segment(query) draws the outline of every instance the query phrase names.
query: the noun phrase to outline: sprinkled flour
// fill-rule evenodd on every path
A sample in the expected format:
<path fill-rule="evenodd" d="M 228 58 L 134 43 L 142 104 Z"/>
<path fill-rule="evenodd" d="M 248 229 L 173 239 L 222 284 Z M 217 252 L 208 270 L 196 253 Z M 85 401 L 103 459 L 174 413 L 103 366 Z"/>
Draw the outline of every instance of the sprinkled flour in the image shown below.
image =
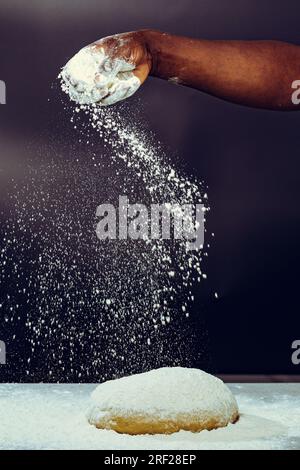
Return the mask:
<path fill-rule="evenodd" d="M 168 161 L 162 150 L 156 147 L 146 134 L 127 122 L 121 114 L 111 109 L 103 109 L 93 105 L 76 107 L 73 119 L 77 129 L 80 122 L 80 113 L 83 112 L 88 118 L 88 126 L 84 125 L 81 129 L 83 139 L 89 142 L 91 129 L 95 130 L 111 149 L 111 156 L 112 160 L 121 159 L 130 170 L 142 181 L 151 203 L 160 203 L 165 200 L 169 206 L 201 203 L 206 205 L 207 212 L 207 193 L 201 194 L 201 184 L 178 173 Z M 170 321 L 171 312 L 170 303 L 178 302 L 178 293 L 183 289 L 187 290 L 186 298 L 182 300 L 181 311 L 187 318 L 189 314 L 188 303 L 194 300 L 191 289 L 194 283 L 205 277 L 200 265 L 202 248 L 192 251 L 187 250 L 186 240 L 175 240 L 171 243 L 159 239 L 145 241 L 149 245 L 152 261 L 159 267 L 160 273 L 159 285 L 155 287 L 155 279 L 152 279 L 152 312 L 160 317 L 160 322 L 164 324 Z M 205 212 L 203 212 L 203 221 L 205 221 Z"/>
<path fill-rule="evenodd" d="M 205 279 L 201 261 L 208 254 L 204 247 L 188 252 L 185 240 L 114 240 L 98 241 L 96 234 L 96 207 L 102 203 L 118 204 L 119 195 L 126 195 L 131 203 L 142 202 L 148 206 L 154 203 L 204 205 L 203 220 L 209 210 L 205 185 L 195 179 L 178 170 L 155 137 L 145 126 L 136 110 L 126 106 L 102 107 L 92 104 L 74 104 L 73 100 L 79 98 L 71 87 L 64 90 L 70 93 L 72 100 L 67 100 L 62 118 L 53 129 L 53 138 L 46 147 L 35 149 L 36 159 L 30 166 L 26 179 L 14 182 L 9 202 L 7 223 L 1 227 L 3 241 L 0 253 L 0 281 L 4 287 L 0 292 L 0 311 L 4 313 L 6 333 L 10 346 L 10 357 L 13 357 L 14 344 L 26 341 L 23 357 L 17 356 L 17 361 L 26 381 L 101 381 L 164 366 L 203 366 L 207 358 L 203 352 L 206 346 L 205 330 L 201 330 L 201 316 L 196 319 L 190 314 L 199 282 Z M 92 59 L 82 51 L 88 73 L 91 81 L 95 70 Z M 5 370 L 8 378 L 14 375 L 8 364 Z M 78 71 L 78 83 L 83 79 Z"/>
<path fill-rule="evenodd" d="M 97 88 L 93 79 L 97 74 L 94 68 L 95 64 L 90 67 L 83 68 L 86 54 L 93 54 L 92 50 L 83 50 L 72 59 L 65 67 L 60 76 L 62 89 L 81 106 L 75 106 L 73 118 L 74 128 L 80 132 L 82 141 L 89 145 L 95 131 L 110 149 L 112 161 L 122 161 L 133 175 L 141 180 L 144 186 L 148 199 L 152 203 L 182 206 L 186 204 L 192 205 L 203 204 L 203 222 L 205 222 L 205 212 L 209 209 L 207 203 L 207 195 L 200 182 L 179 173 L 172 163 L 168 160 L 161 146 L 142 128 L 125 114 L 113 108 L 104 109 L 95 103 L 89 104 L 94 100 L 94 90 Z M 206 274 L 202 272 L 200 265 L 203 247 L 192 252 L 188 251 L 186 241 L 173 239 L 173 243 L 168 243 L 164 240 L 148 240 L 144 243 L 149 245 L 149 251 L 140 255 L 139 264 L 141 268 L 149 265 L 151 258 L 152 269 L 147 288 L 149 297 L 143 293 L 145 311 L 148 318 L 147 323 L 152 322 L 154 329 L 169 324 L 175 311 L 179 309 L 180 314 L 189 317 L 189 305 L 194 299 L 192 288 L 195 282 L 199 282 L 202 278 L 206 279 Z M 69 81 L 81 75 L 84 69 L 85 81 L 91 84 L 91 88 L 85 86 L 84 93 L 88 95 L 82 100 L 75 95 Z M 123 315 L 121 307 L 117 300 L 113 306 L 118 317 Z M 108 297 L 116 298 L 113 284 L 111 293 L 107 293 Z M 106 61 L 100 55 L 96 54 L 97 60 Z M 149 337 L 146 344 L 152 344 Z M 184 220 L 188 225 L 191 220 Z M 95 68 L 100 68 L 98 62 Z"/>

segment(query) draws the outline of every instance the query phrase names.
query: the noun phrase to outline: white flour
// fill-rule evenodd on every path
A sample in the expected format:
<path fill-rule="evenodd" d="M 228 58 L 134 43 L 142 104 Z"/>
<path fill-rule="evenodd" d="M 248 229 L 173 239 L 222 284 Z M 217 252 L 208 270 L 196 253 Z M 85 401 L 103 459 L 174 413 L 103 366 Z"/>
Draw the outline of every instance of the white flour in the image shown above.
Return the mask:
<path fill-rule="evenodd" d="M 94 45 L 83 48 L 73 57 L 69 61 L 62 70 L 59 76 L 61 80 L 62 89 L 69 95 L 70 99 L 80 104 L 85 104 L 98 103 L 103 106 L 110 105 L 127 98 L 136 92 L 141 84 L 139 79 L 133 74 L 134 66 L 122 59 L 113 59 L 107 56 L 103 48 Z"/>
<path fill-rule="evenodd" d="M 141 180 L 148 199 L 152 203 L 160 204 L 166 202 L 166 207 L 174 205 L 182 206 L 186 204 L 193 206 L 197 204 L 203 204 L 203 224 L 206 220 L 206 213 L 209 209 L 207 202 L 207 195 L 201 182 L 196 179 L 180 173 L 168 159 L 159 143 L 155 142 L 152 135 L 130 119 L 121 111 L 116 110 L 112 107 L 104 109 L 96 105 L 75 107 L 73 119 L 74 127 L 81 132 L 81 139 L 89 145 L 94 131 L 99 135 L 105 145 L 110 149 L 111 159 L 117 162 L 121 160 L 135 177 Z M 202 245 L 193 251 L 187 250 L 187 240 L 173 240 L 169 243 L 161 239 L 145 241 L 149 246 L 150 253 L 141 256 L 138 262 L 142 270 L 143 264 L 147 265 L 150 258 L 156 268 L 156 275 L 152 277 L 148 288 L 151 293 L 151 310 L 148 314 L 156 320 L 152 326 L 156 327 L 157 316 L 162 325 L 170 323 L 173 309 L 172 305 L 180 300 L 179 308 L 182 314 L 189 318 L 189 304 L 195 300 L 192 291 L 193 285 L 208 277 L 202 271 L 200 263 L 203 256 L 208 256 Z M 187 226 L 191 221 L 188 216 L 184 216 L 184 222 Z M 88 125 L 82 117 L 82 112 L 88 120 Z"/>
<path fill-rule="evenodd" d="M 83 73 L 75 60 L 70 66 L 75 84 L 65 89 L 71 97 L 60 120 L 56 114 L 52 129 L 53 137 L 44 147 L 33 148 L 37 162 L 31 162 L 27 180 L 16 181 L 10 198 L 11 208 L 4 230 L 5 234 L 0 255 L 0 280 L 8 287 L 0 292 L 0 308 L 4 310 L 6 324 L 13 333 L 12 344 L 21 340 L 15 332 L 23 331 L 29 344 L 22 362 L 22 370 L 31 381 L 90 381 L 97 382 L 164 366 L 204 366 L 206 358 L 206 332 L 201 323 L 201 312 L 192 309 L 199 283 L 206 280 L 201 261 L 208 255 L 205 247 L 188 252 L 185 240 L 122 240 L 101 242 L 97 239 L 95 227 L 97 205 L 108 202 L 116 205 L 120 195 L 127 195 L 130 203 L 141 202 L 148 207 L 152 204 L 205 204 L 204 219 L 208 210 L 207 188 L 199 181 L 179 170 L 162 146 L 144 124 L 140 117 L 140 107 L 134 104 L 132 111 L 128 106 L 104 107 L 96 105 L 74 105 L 74 100 L 86 99 L 94 89 L 94 76 L 98 66 L 86 51 L 80 53 L 86 65 Z M 105 80 L 117 66 L 108 62 Z M 13 366 L 5 368 L 14 376 Z M 22 322 L 25 332 L 19 326 Z"/>
<path fill-rule="evenodd" d="M 94 87 L 96 72 L 99 67 L 103 70 L 102 62 L 108 61 L 103 50 L 94 54 L 93 48 L 85 48 L 73 57 L 65 67 L 60 75 L 62 88 L 71 98 L 81 105 L 76 107 L 73 119 L 75 129 L 81 133 L 81 139 L 89 146 L 95 132 L 99 135 L 105 145 L 109 147 L 111 152 L 111 158 L 116 161 L 120 160 L 142 181 L 151 203 L 162 203 L 183 205 L 188 204 L 194 206 L 201 203 L 206 206 L 203 210 L 203 222 L 205 222 L 205 211 L 209 210 L 207 203 L 207 194 L 202 188 L 202 183 L 179 173 L 170 162 L 166 156 L 160 144 L 152 138 L 151 133 L 146 131 L 124 113 L 117 110 L 113 107 L 104 109 L 96 104 L 90 104 L 94 99 Z M 145 307 L 153 321 L 152 326 L 157 329 L 157 316 L 162 325 L 170 323 L 172 314 L 172 306 L 181 299 L 179 308 L 182 314 L 189 318 L 189 303 L 193 302 L 192 285 L 207 277 L 202 271 L 200 265 L 203 247 L 188 252 L 186 240 L 177 240 L 171 245 L 160 239 L 148 241 L 150 252 L 147 256 L 152 258 L 153 264 L 158 268 L 149 285 L 151 300 L 150 313 L 149 308 L 145 300 Z M 83 80 L 90 85 L 83 87 L 83 95 L 78 95 L 69 84 L 72 79 L 74 84 L 77 78 L 81 84 Z M 111 76 L 111 70 L 119 70 L 123 66 L 110 63 L 108 76 Z M 148 264 L 146 259 L 141 256 L 139 263 L 141 267 Z M 188 225 L 192 222 L 185 216 L 184 224 Z M 82 113 L 86 116 L 81 118 Z M 114 308 L 118 308 L 115 303 Z"/>
<path fill-rule="evenodd" d="M 155 369 L 144 373 L 106 382 L 98 386 L 92 394 L 94 405 L 89 414 L 90 423 L 96 423 L 101 415 L 113 413 L 119 416 L 142 415 L 150 415 L 161 419 L 176 418 L 177 415 L 184 414 L 198 417 L 199 421 L 212 418 L 223 425 L 228 423 L 237 413 L 237 402 L 228 387 L 219 379 L 198 369 L 193 369 L 177 367 Z"/>
<path fill-rule="evenodd" d="M 0 449 L 103 449 L 107 450 L 152 449 L 188 450 L 197 449 L 267 449 L 300 449 L 300 395 L 299 384 L 253 384 L 229 385 L 237 399 L 241 415 L 237 423 L 217 430 L 194 433 L 183 431 L 170 435 L 152 435 L 130 436 L 106 430 L 98 430 L 87 422 L 85 414 L 90 395 L 96 385 L 90 384 L 0 384 Z"/>

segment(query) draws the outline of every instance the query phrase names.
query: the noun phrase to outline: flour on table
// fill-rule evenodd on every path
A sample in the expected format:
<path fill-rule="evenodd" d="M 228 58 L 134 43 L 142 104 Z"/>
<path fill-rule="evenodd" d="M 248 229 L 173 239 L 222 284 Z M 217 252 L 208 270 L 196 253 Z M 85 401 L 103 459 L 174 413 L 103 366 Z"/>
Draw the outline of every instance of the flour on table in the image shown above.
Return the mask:
<path fill-rule="evenodd" d="M 229 388 L 219 379 L 198 369 L 194 369 L 178 367 L 167 367 L 106 382 L 98 386 L 91 396 L 94 404 L 88 415 L 89 422 L 100 428 L 112 429 L 130 434 L 139 434 L 172 433 L 181 429 L 197 431 L 222 427 L 235 422 L 239 415 L 237 403 Z"/>
<path fill-rule="evenodd" d="M 86 407 L 91 393 L 95 388 L 96 384 L 46 384 L 38 383 L 32 384 L 0 384 L 0 449 L 6 450 L 13 449 L 39 450 L 44 449 L 74 449 L 125 450 L 172 450 L 215 450 L 220 449 L 229 450 L 258 450 L 299 449 L 300 437 L 300 384 L 237 384 L 229 386 L 237 398 L 241 415 L 237 422 L 224 428 L 196 433 L 182 431 L 169 435 L 140 435 L 136 436 L 120 434 L 110 430 L 99 430 L 89 424 L 86 419 Z"/>

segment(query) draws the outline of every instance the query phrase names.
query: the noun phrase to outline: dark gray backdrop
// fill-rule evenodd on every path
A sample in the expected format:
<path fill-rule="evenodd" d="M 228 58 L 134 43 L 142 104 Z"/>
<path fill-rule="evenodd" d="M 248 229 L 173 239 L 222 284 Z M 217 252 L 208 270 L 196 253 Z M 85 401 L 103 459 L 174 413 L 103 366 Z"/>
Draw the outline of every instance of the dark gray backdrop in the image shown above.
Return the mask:
<path fill-rule="evenodd" d="M 201 296 L 201 316 L 206 318 L 214 370 L 220 373 L 299 373 L 299 368 L 291 363 L 291 342 L 300 337 L 299 318 L 299 258 L 300 212 L 299 113 L 280 113 L 249 109 L 226 103 L 198 92 L 150 78 L 140 92 L 146 118 L 162 142 L 186 164 L 188 170 L 203 179 L 209 186 L 209 199 L 212 210 L 209 219 L 209 231 L 217 234 L 205 266 L 209 281 Z M 1 152 L 0 197 L 5 200 L 7 182 L 27 156 L 24 143 L 33 138 L 37 146 L 47 138 L 45 127 L 49 90 L 60 66 L 82 46 L 105 35 L 142 28 L 154 28 L 188 36 L 211 39 L 275 39 L 299 43 L 300 3 L 296 0 L 151 0 L 96 0 L 32 1 L 2 0 L 0 8 L 0 79 L 7 82 L 7 105 L 0 107 L 0 146 Z M 219 301 L 213 299 L 214 291 L 219 292 Z"/>

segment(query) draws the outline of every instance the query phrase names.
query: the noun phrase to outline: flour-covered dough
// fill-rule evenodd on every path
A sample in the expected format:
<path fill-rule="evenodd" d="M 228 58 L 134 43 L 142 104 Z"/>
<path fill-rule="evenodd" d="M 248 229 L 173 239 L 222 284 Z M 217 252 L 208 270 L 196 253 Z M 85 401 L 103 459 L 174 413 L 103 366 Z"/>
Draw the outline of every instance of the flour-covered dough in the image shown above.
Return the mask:
<path fill-rule="evenodd" d="M 166 367 L 135 375 L 105 382 L 97 387 L 92 394 L 93 405 L 88 413 L 88 422 L 100 429 L 111 429 L 120 433 L 133 434 L 168 434 L 182 430 L 197 432 L 205 429 L 210 430 L 228 425 L 237 421 L 239 414 L 237 403 L 229 388 L 219 379 L 198 369 L 175 367 Z"/>

